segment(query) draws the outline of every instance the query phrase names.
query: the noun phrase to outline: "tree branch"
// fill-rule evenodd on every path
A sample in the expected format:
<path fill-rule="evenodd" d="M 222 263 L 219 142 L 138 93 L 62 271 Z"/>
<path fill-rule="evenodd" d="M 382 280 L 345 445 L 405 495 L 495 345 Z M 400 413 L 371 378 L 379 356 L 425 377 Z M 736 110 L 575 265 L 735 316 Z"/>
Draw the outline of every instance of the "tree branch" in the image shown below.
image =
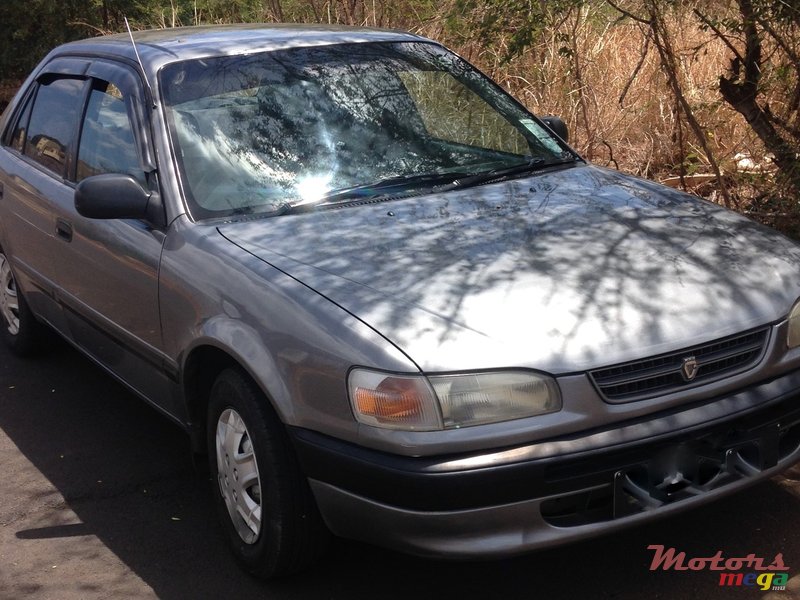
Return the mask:
<path fill-rule="evenodd" d="M 717 36 L 731 51 L 742 63 L 744 59 L 733 44 L 730 41 L 710 20 L 697 9 L 696 8 L 692 11 L 698 18 L 714 32 Z"/>
<path fill-rule="evenodd" d="M 643 66 L 650 49 L 651 35 L 652 35 L 649 29 L 645 35 L 645 42 L 642 49 L 640 57 L 632 73 L 624 87 L 618 101 L 619 105 L 622 106 L 625 98 Z"/>
<path fill-rule="evenodd" d="M 687 99 L 684 94 L 679 81 L 675 58 L 676 54 L 670 42 L 669 33 L 661 17 L 659 0 L 647 0 L 646 5 L 649 13 L 654 45 L 658 51 L 664 71 L 677 103 L 685 117 L 704 153 L 714 174 L 726 207 L 737 206 L 730 195 L 718 164 L 709 145 L 705 131 L 696 118 Z"/>
<path fill-rule="evenodd" d="M 758 84 L 761 74 L 761 41 L 756 26 L 755 11 L 751 0 L 739 0 L 740 11 L 743 17 L 743 25 L 745 36 L 745 54 L 744 58 L 745 78 L 744 85 L 753 87 L 752 91 L 754 95 L 757 91 Z"/>
<path fill-rule="evenodd" d="M 637 22 L 647 25 L 651 25 L 651 21 L 647 19 L 642 18 L 619 6 L 610 0 L 605 0 L 609 5 L 623 15 Z"/>
<path fill-rule="evenodd" d="M 786 53 L 796 70 L 800 73 L 800 57 L 788 46 L 783 38 L 779 36 L 772 26 L 766 21 L 756 15 L 756 19 L 758 23 L 775 41 L 778 46 Z"/>

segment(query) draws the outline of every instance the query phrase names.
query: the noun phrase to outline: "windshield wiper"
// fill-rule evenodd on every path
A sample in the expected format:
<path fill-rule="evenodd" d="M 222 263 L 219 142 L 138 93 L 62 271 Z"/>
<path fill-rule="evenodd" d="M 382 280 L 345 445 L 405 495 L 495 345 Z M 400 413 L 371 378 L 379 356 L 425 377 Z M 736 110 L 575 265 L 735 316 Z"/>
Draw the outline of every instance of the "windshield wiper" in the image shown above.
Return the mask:
<path fill-rule="evenodd" d="M 578 156 L 570 154 L 569 156 L 565 156 L 547 159 L 543 158 L 533 158 L 519 164 L 508 167 L 467 175 L 469 176 L 459 178 L 450 184 L 437 191 L 445 191 L 456 188 L 468 187 L 511 178 L 531 172 L 554 166 L 572 164 L 580 160 Z"/>
<path fill-rule="evenodd" d="M 488 182 L 501 180 L 548 167 L 577 162 L 579 157 L 571 155 L 554 159 L 534 158 L 512 166 L 478 173 L 460 172 L 448 172 L 413 174 L 390 177 L 373 182 L 337 189 L 311 201 L 301 201 L 284 204 L 276 210 L 277 215 L 311 210 L 316 207 L 366 198 L 384 196 L 393 191 L 406 191 L 420 187 L 431 188 L 437 192 L 463 187 L 468 187 Z"/>
<path fill-rule="evenodd" d="M 391 177 L 372 182 L 334 190 L 311 202 L 299 202 L 290 204 L 289 207 L 292 212 L 300 212 L 306 208 L 363 198 L 367 198 L 385 194 L 390 191 L 398 189 L 404 191 L 421 186 L 426 187 L 449 184 L 461 178 L 471 176 L 467 173 L 461 172 L 445 172 L 441 173 L 429 173 L 405 175 Z"/>

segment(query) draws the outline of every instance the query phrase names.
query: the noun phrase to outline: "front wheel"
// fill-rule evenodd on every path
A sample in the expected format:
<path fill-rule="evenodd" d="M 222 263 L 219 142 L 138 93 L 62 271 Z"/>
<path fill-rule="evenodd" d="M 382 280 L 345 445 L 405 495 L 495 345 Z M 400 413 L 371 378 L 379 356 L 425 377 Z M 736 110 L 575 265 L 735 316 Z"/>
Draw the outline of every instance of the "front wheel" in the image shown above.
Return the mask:
<path fill-rule="evenodd" d="M 319 514 L 307 481 L 300 469 L 285 430 L 263 395 L 250 378 L 237 369 L 227 369 L 220 374 L 212 388 L 208 413 L 208 443 L 212 493 L 229 543 L 236 557 L 249 573 L 265 578 L 291 574 L 306 568 L 322 554 L 327 543 L 328 533 Z"/>
<path fill-rule="evenodd" d="M 0 299 L 1 335 L 5 344 L 15 354 L 22 356 L 33 354 L 40 348 L 42 336 L 42 325 L 36 321 L 17 285 L 8 258 L 0 248 Z"/>

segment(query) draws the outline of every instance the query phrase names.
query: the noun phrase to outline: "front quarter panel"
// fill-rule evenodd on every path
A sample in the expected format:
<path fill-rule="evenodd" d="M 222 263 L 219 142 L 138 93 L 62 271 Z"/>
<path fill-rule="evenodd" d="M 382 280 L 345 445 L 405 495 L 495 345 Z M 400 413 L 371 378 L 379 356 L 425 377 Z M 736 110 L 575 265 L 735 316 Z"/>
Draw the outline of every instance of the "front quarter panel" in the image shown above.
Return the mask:
<path fill-rule="evenodd" d="M 202 346 L 215 347 L 229 354 L 250 374 L 266 394 L 285 423 L 311 429 L 353 441 L 357 440 L 358 430 L 347 399 L 346 380 L 348 370 L 355 364 L 393 371 L 417 372 L 416 365 L 378 333 L 320 294 L 226 240 L 213 225 L 193 224 L 184 216 L 173 223 L 164 246 L 160 279 L 160 295 L 165 349 L 178 365 L 184 365 L 192 351 Z"/>

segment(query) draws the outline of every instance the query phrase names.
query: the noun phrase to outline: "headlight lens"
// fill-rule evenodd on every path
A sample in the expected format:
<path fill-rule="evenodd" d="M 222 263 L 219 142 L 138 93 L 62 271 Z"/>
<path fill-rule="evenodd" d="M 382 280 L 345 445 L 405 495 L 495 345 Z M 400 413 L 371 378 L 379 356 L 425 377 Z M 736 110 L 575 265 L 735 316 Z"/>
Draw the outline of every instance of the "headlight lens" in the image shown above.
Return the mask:
<path fill-rule="evenodd" d="M 552 378 L 521 371 L 500 372 L 429 377 L 441 405 L 445 429 L 504 421 L 550 413 L 561 409 L 561 400 L 557 385 Z"/>
<path fill-rule="evenodd" d="M 791 349 L 800 346 L 800 301 L 798 301 L 791 310 L 788 321 L 787 347 Z"/>
<path fill-rule="evenodd" d="M 558 387 L 553 379 L 544 375 L 522 371 L 509 371 L 432 376 L 428 378 L 420 375 L 396 375 L 355 368 L 350 374 L 348 382 L 351 403 L 358 421 L 373 426 L 395 429 L 427 431 L 465 427 L 546 414 L 560 410 L 562 403 Z"/>

